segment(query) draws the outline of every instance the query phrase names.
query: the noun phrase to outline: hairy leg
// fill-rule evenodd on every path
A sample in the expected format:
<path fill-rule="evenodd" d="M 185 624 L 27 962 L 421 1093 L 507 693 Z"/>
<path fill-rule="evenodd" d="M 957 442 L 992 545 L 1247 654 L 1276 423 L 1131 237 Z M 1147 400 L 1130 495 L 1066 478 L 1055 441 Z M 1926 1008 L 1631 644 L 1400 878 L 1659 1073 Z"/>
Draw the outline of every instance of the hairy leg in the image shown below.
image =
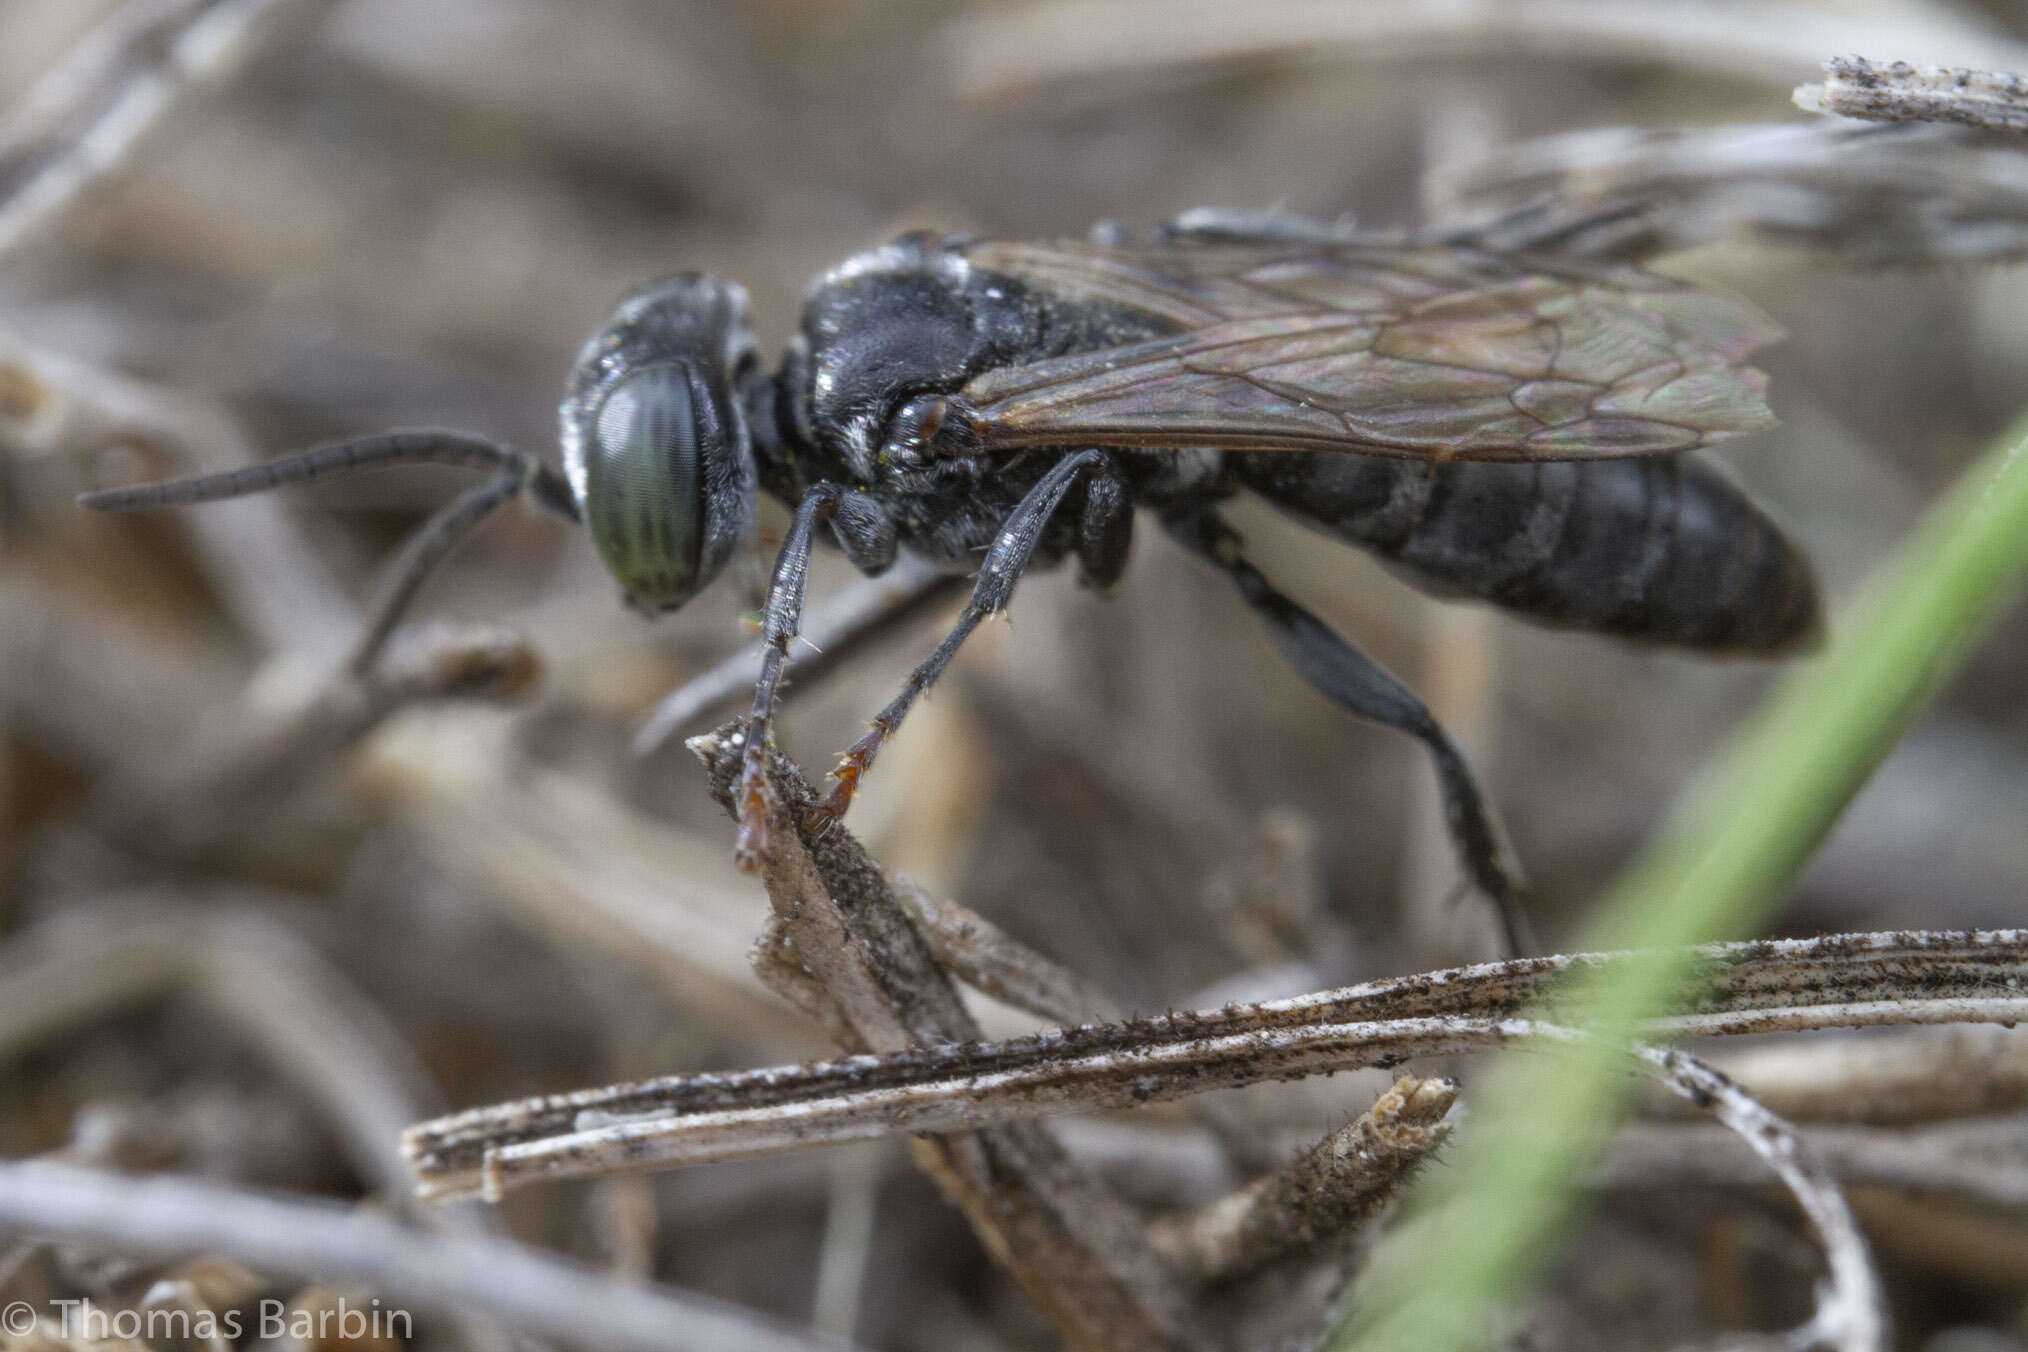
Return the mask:
<path fill-rule="evenodd" d="M 931 609 L 943 606 L 964 589 L 965 579 L 916 559 L 902 559 L 886 574 L 862 579 L 841 590 L 806 618 L 805 631 L 818 652 L 798 663 L 799 683 L 805 687 L 848 662 L 857 653 Z M 634 735 L 633 750 L 636 755 L 650 755 L 669 738 L 751 690 L 762 662 L 763 646 L 758 638 L 664 697 Z"/>
<path fill-rule="evenodd" d="M 735 787 L 740 822 L 735 851 L 736 863 L 747 872 L 757 871 L 766 843 L 767 819 L 774 802 L 765 775 L 764 753 L 771 735 L 773 712 L 790 644 L 800 631 L 811 553 L 818 525 L 830 522 L 849 559 L 869 574 L 884 570 L 894 559 L 896 534 L 894 523 L 877 500 L 834 483 L 820 482 L 806 491 L 779 552 L 763 616 L 762 662 L 747 728 L 740 781 Z"/>
<path fill-rule="evenodd" d="M 739 868 L 750 873 L 757 871 L 767 842 L 767 818 L 774 802 L 765 774 L 765 754 L 781 673 L 787 662 L 790 643 L 799 631 L 816 526 L 833 518 L 846 489 L 827 480 L 806 490 L 778 553 L 763 616 L 762 660 L 745 735 L 740 778 L 733 791 L 740 821 L 734 855 Z"/>
<path fill-rule="evenodd" d="M 1080 475 L 1090 475 L 1092 484 L 1111 484 L 1111 488 L 1087 494 L 1087 502 L 1110 514 L 1105 521 L 1082 521 L 1079 538 L 1090 543 L 1087 571 L 1096 571 L 1102 584 L 1107 570 L 1116 575 L 1125 553 L 1125 531 L 1116 518 L 1132 511 L 1124 492 L 1111 491 L 1119 486 L 1116 468 L 1104 451 L 1086 450 L 1064 458 L 1042 477 L 1008 516 L 983 562 L 969 605 L 941 642 L 908 677 L 901 692 L 876 717 L 867 733 L 848 751 L 833 774 L 835 783 L 820 813 L 830 821 L 842 817 L 884 743 L 904 719 L 916 700 L 935 682 L 982 619 L 1006 607 L 1044 529 Z"/>
<path fill-rule="evenodd" d="M 1243 557 L 1240 537 L 1212 512 L 1198 512 L 1173 517 L 1165 523 L 1178 540 L 1225 571 L 1264 624 L 1282 657 L 1323 695 L 1352 713 L 1407 733 L 1423 743 L 1433 759 L 1450 834 L 1470 881 L 1495 904 L 1508 948 L 1517 956 L 1531 951 L 1523 906 L 1527 888 L 1491 809 L 1460 750 L 1419 699 L 1386 671 L 1278 589 Z"/>

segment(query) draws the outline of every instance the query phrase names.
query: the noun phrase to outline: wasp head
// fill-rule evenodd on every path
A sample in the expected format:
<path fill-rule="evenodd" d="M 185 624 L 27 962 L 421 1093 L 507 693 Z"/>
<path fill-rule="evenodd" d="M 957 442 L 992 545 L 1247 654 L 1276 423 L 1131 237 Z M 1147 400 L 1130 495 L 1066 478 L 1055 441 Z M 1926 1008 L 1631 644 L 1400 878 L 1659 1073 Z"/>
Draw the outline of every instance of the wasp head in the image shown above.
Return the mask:
<path fill-rule="evenodd" d="M 607 568 L 619 582 L 630 606 L 652 613 L 678 608 L 714 579 L 752 524 L 756 479 L 751 435 L 737 390 L 755 364 L 755 344 L 746 321 L 746 295 L 737 284 L 688 272 L 652 282 L 630 293 L 578 355 L 560 411 L 565 466 L 582 515 Z"/>

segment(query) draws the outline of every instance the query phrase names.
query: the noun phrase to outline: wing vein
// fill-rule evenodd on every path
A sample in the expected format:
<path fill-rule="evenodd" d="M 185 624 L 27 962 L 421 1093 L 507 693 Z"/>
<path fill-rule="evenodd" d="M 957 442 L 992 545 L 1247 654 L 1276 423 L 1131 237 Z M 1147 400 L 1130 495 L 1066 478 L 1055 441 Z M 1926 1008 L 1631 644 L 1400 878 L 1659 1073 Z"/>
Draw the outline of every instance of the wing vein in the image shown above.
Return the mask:
<path fill-rule="evenodd" d="M 1653 274 L 1429 245 L 1292 245 L 1285 239 L 1209 242 L 1184 236 L 1157 244 L 976 245 L 976 260 L 1078 303 L 1109 305 L 1178 326 L 1171 335 L 986 372 L 965 387 L 989 449 L 1039 445 L 1212 446 L 1239 451 L 1334 450 L 1429 459 L 1573 459 L 1676 452 L 1769 427 L 1763 376 L 1743 359 L 1780 332 L 1747 304 Z"/>

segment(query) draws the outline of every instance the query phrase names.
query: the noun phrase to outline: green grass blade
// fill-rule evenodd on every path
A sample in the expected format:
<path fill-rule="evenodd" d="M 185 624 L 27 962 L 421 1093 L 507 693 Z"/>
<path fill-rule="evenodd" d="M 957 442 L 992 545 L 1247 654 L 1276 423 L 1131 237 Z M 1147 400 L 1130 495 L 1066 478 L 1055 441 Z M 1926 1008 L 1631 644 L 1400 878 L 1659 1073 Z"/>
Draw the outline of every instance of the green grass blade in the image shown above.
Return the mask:
<path fill-rule="evenodd" d="M 1853 795 L 2028 575 L 2028 421 L 2022 422 L 1929 512 L 1894 557 L 1875 574 L 1828 650 L 1789 678 L 1729 745 L 1662 834 L 1604 899 L 1575 949 L 1667 949 L 1758 929 Z M 1334 1352 L 1447 1352 L 1477 1345 L 1523 1307 L 1575 1205 L 1574 1179 L 1620 1116 L 1635 1085 L 1616 1050 L 1672 988 L 1677 959 L 1658 953 L 1590 992 L 1599 1041 L 1564 1054 L 1505 1057 L 1477 1086 L 1477 1107 L 1450 1154 L 1451 1167 L 1430 1175 L 1409 1201 L 1406 1220 L 1380 1246 L 1323 1344 Z"/>

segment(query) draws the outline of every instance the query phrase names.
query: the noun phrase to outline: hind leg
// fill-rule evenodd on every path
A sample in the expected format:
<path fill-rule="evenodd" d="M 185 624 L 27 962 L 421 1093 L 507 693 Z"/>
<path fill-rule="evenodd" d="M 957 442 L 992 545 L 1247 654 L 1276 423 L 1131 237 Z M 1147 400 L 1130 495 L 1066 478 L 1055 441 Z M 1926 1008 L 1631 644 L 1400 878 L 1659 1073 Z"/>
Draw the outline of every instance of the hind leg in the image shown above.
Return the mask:
<path fill-rule="evenodd" d="M 1173 516 L 1165 523 L 1177 539 L 1226 573 L 1267 628 L 1278 651 L 1321 694 L 1356 715 L 1408 733 L 1423 743 L 1432 758 L 1442 796 L 1447 827 L 1468 877 L 1496 906 L 1506 945 L 1515 956 L 1531 951 L 1523 905 L 1527 888 L 1492 811 L 1461 752 L 1422 702 L 1386 671 L 1278 589 L 1242 555 L 1239 535 L 1210 511 Z"/>

